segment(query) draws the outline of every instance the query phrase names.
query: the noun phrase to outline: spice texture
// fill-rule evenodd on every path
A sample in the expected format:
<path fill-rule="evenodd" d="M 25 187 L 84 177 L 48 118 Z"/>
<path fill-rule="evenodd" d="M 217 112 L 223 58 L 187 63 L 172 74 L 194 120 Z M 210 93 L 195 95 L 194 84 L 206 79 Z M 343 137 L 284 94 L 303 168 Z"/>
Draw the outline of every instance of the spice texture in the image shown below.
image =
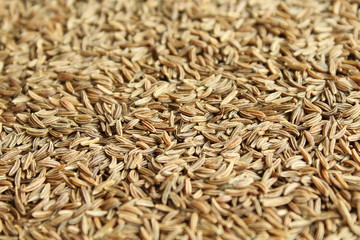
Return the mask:
<path fill-rule="evenodd" d="M 360 1 L 331 0 L 206 0 L 182 1 L 152 0 L 144 1 L 126 0 L 83 1 L 67 0 L 0 0 L 0 239 L 48 240 L 53 239 L 95 240 L 122 239 L 169 240 L 300 239 L 355 240 L 360 238 L 360 40 Z"/>

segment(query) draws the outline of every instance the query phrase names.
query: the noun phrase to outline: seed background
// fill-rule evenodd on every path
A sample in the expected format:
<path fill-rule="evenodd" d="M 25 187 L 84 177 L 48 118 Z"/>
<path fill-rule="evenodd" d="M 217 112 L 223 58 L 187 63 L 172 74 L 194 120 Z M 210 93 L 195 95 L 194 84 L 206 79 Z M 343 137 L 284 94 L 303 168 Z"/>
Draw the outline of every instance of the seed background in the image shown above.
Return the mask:
<path fill-rule="evenodd" d="M 360 185 L 360 104 L 359 1 L 284 0 L 208 1 L 133 1 L 83 1 L 61 0 L 40 1 L 1 0 L 0 8 L 0 239 L 215 239 L 360 239 Z"/>

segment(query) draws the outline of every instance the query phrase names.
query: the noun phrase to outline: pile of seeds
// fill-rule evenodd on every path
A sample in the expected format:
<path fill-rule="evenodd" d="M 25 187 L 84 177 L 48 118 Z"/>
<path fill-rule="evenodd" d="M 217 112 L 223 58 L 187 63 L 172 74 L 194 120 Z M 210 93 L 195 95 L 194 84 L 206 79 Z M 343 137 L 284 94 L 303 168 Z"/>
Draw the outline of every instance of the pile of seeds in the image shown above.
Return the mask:
<path fill-rule="evenodd" d="M 163 1 L 108 0 L 100 1 L 51 0 L 47 1 L 1 0 L 0 8 L 0 239 L 76 239 L 143 239 L 147 240 L 254 239 L 359 239 L 360 235 L 360 41 L 359 0 L 232 0 Z"/>

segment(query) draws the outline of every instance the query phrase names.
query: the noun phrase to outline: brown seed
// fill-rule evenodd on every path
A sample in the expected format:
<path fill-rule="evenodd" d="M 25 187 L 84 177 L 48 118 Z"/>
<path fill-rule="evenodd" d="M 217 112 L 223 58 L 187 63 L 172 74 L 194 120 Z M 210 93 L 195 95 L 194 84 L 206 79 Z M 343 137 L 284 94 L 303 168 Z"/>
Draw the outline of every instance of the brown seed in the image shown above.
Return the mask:
<path fill-rule="evenodd" d="M 358 239 L 360 235 L 359 213 L 360 125 L 359 85 L 360 81 L 358 1 L 312 1 L 301 4 L 297 1 L 265 1 L 142 1 L 50 1 L 0 1 L 1 30 L 0 67 L 0 239 L 80 239 L 84 238 L 95 239 L 263 239 Z"/>

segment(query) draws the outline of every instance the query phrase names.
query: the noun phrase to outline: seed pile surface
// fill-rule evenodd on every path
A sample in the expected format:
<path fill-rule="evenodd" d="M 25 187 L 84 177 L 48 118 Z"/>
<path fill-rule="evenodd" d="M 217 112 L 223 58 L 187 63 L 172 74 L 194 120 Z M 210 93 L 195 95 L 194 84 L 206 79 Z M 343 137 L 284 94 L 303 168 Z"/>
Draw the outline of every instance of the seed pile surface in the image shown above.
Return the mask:
<path fill-rule="evenodd" d="M 359 1 L 297 0 L 149 1 L 85 1 L 63 0 L 35 1 L 1 0 L 0 8 L 0 239 L 147 239 L 217 240 L 252 239 L 360 239 L 360 92 Z"/>

